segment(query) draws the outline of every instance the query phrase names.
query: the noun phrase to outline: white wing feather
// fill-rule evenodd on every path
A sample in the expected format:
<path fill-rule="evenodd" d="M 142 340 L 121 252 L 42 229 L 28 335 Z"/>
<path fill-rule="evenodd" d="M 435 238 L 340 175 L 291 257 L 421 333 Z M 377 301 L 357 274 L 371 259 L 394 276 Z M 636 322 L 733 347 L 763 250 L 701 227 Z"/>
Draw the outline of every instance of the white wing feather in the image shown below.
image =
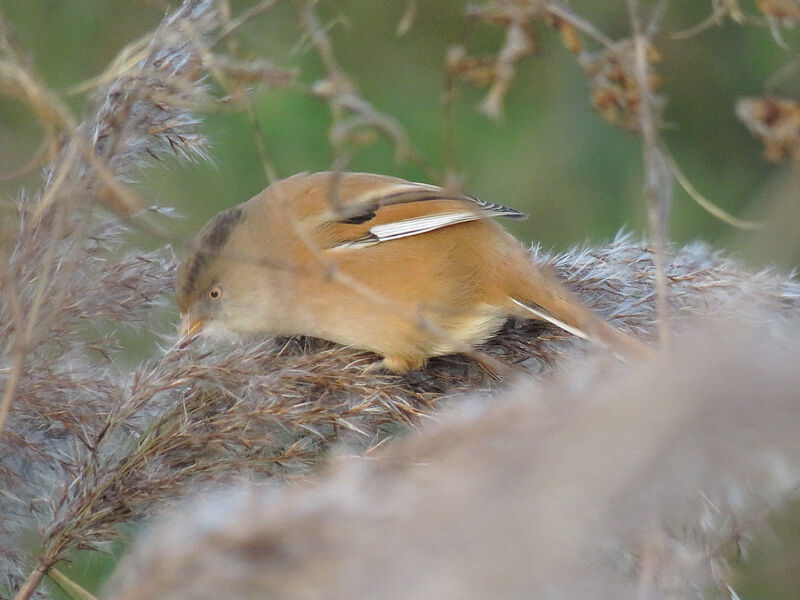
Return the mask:
<path fill-rule="evenodd" d="M 452 225 L 475 220 L 482 218 L 480 214 L 473 211 L 466 211 L 462 212 L 444 213 L 439 214 L 412 218 L 374 226 L 370 229 L 370 233 L 377 237 L 379 242 L 391 240 L 421 234 Z"/>
<path fill-rule="evenodd" d="M 421 234 L 452 225 L 484 218 L 480 214 L 473 211 L 465 211 L 417 217 L 374 226 L 363 236 L 357 239 L 339 243 L 331 249 L 335 250 L 365 248 L 383 242 Z"/>

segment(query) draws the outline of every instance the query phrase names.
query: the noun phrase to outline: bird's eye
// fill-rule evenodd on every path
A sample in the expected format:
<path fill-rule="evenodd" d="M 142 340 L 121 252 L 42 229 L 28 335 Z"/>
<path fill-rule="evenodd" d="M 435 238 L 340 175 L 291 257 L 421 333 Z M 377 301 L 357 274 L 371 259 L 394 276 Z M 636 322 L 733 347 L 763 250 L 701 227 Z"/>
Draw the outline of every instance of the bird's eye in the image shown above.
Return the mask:
<path fill-rule="evenodd" d="M 213 286 L 208 292 L 208 297 L 212 300 L 217 300 L 221 297 L 222 293 L 222 289 L 218 286 Z"/>

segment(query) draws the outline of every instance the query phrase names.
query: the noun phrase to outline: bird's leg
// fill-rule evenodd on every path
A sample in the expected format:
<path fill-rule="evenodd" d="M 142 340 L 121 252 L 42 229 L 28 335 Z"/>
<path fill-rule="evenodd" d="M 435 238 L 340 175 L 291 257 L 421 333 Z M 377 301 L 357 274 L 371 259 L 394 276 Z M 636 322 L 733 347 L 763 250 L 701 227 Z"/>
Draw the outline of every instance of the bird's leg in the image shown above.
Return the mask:
<path fill-rule="evenodd" d="M 363 370 L 363 374 L 368 374 L 383 371 L 388 371 L 395 374 L 402 375 L 415 370 L 421 369 L 427 362 L 426 357 L 419 355 L 412 356 L 400 355 L 387 355 L 382 360 L 372 363 Z"/>

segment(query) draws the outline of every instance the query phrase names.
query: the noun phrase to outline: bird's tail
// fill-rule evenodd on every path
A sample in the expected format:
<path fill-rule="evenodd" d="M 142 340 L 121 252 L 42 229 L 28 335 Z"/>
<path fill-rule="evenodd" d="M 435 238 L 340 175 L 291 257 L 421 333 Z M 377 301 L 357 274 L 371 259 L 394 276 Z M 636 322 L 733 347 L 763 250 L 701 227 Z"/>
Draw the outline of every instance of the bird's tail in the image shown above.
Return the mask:
<path fill-rule="evenodd" d="M 621 331 L 593 312 L 574 294 L 567 289 L 542 267 L 534 267 L 534 276 L 520 279 L 517 293 L 510 297 L 512 312 L 520 317 L 539 319 L 549 322 L 572 334 L 589 340 L 605 347 L 621 358 L 626 359 L 645 358 L 652 355 L 652 349 L 644 343 Z"/>

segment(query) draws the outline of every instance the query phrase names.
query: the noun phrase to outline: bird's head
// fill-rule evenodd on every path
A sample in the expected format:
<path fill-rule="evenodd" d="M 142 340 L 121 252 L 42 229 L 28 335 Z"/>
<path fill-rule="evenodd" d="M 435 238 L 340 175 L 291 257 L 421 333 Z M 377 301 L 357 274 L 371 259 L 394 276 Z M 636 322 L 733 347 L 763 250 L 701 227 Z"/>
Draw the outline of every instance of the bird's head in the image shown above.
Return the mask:
<path fill-rule="evenodd" d="M 217 336 L 229 337 L 246 328 L 241 322 L 241 318 L 252 313 L 240 305 L 248 299 L 247 287 L 246 260 L 239 256 L 246 210 L 238 206 L 218 214 L 202 229 L 192 244 L 189 254 L 179 266 L 175 284 L 177 302 L 182 318 L 179 328 L 179 337 L 200 332 Z"/>

